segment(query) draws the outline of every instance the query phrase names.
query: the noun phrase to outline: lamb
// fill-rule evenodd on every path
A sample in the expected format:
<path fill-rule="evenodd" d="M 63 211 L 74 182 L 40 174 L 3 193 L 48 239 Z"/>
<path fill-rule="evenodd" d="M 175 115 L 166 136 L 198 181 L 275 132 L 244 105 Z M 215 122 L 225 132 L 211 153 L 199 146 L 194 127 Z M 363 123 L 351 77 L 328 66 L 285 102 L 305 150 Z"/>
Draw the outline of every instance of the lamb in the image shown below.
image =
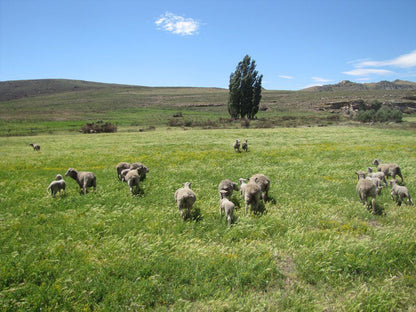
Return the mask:
<path fill-rule="evenodd" d="M 241 186 L 240 184 L 240 186 L 241 192 L 244 198 L 245 204 L 245 215 L 247 215 L 248 211 L 248 206 L 251 205 L 251 210 L 255 212 L 258 210 L 258 205 L 261 194 L 261 189 L 259 185 L 254 182 L 250 181 L 247 183 L 245 183 L 245 179 L 240 179 Z"/>
<path fill-rule="evenodd" d="M 183 219 L 189 218 L 191 209 L 196 200 L 196 196 L 195 194 L 191 189 L 191 183 L 189 182 L 184 182 L 184 187 L 180 188 L 175 192 L 174 197 L 175 201 L 177 202 L 177 206 Z"/>
<path fill-rule="evenodd" d="M 234 203 L 232 202 L 227 198 L 226 197 L 227 191 L 225 190 L 220 190 L 220 198 L 221 196 L 220 203 L 220 215 L 222 218 L 222 213 L 224 212 L 227 219 L 228 225 L 229 226 L 231 226 L 234 211 L 235 207 Z"/>
<path fill-rule="evenodd" d="M 368 173 L 365 175 L 368 177 L 375 177 L 381 180 L 387 187 L 387 181 L 386 181 L 384 172 L 379 171 L 374 173 L 371 167 L 368 167 Z"/>
<path fill-rule="evenodd" d="M 366 179 L 370 181 L 376 185 L 377 189 L 377 195 L 380 195 L 383 187 L 382 181 L 377 177 L 373 176 L 367 176 L 369 175 L 365 172 L 361 170 L 356 172 L 359 181 L 361 179 Z"/>
<path fill-rule="evenodd" d="M 270 179 L 263 174 L 254 174 L 251 178 L 250 176 L 249 182 L 253 182 L 256 183 L 260 187 L 262 194 L 261 198 L 262 198 L 264 202 L 268 200 L 268 192 L 270 188 Z"/>
<path fill-rule="evenodd" d="M 400 205 L 404 197 L 406 197 L 408 200 L 408 204 L 413 205 L 413 203 L 410 196 L 409 190 L 405 186 L 401 186 L 397 184 L 397 179 L 394 179 L 389 181 L 390 186 L 392 187 L 391 198 L 396 201 L 396 203 Z M 399 200 L 400 198 L 400 202 Z"/>
<path fill-rule="evenodd" d="M 84 194 L 84 196 L 87 192 L 87 188 L 89 187 L 93 187 L 95 192 L 96 188 L 96 177 L 92 172 L 78 171 L 72 168 L 69 168 L 65 174 L 65 176 L 68 176 L 74 179 L 78 184 L 82 190 Z"/>
<path fill-rule="evenodd" d="M 224 189 L 225 193 L 224 197 L 230 199 L 234 190 L 239 191 L 237 183 L 230 181 L 232 180 L 226 179 L 221 181 L 218 187 L 219 192 L 223 191 Z M 221 195 L 220 196 L 221 198 Z"/>
<path fill-rule="evenodd" d="M 131 170 L 126 174 L 124 179 L 127 183 L 129 187 L 130 191 L 132 195 L 140 193 L 139 192 L 139 186 L 140 178 L 139 169 L 134 169 L 132 170 Z"/>
<path fill-rule="evenodd" d="M 383 164 L 379 159 L 375 159 L 372 163 L 374 165 L 378 166 L 378 171 L 380 171 L 384 173 L 386 177 L 389 176 L 390 176 L 394 179 L 397 174 L 401 179 L 402 183 L 403 181 L 403 176 L 402 176 L 400 167 L 395 163 Z"/>
<path fill-rule="evenodd" d="M 122 170 L 120 174 L 121 180 L 121 181 L 126 182 L 125 177 L 130 170 L 131 169 L 125 169 L 123 170 Z"/>
<path fill-rule="evenodd" d="M 34 151 L 40 151 L 40 145 L 32 143 L 28 144 L 33 147 Z"/>
<path fill-rule="evenodd" d="M 140 163 L 134 163 L 130 165 L 130 170 L 138 169 L 138 170 L 140 177 L 140 181 L 143 181 L 146 177 L 146 173 L 150 172 L 149 171 L 147 167 L 144 164 Z"/>
<path fill-rule="evenodd" d="M 236 152 L 240 152 L 240 140 L 238 139 L 237 138 L 233 146 L 235 151 Z"/>
<path fill-rule="evenodd" d="M 366 205 L 368 209 L 372 208 L 372 213 L 375 214 L 376 212 L 376 208 L 375 201 L 377 194 L 377 187 L 374 182 L 369 179 L 365 179 L 365 172 L 361 171 L 356 172 L 356 173 L 358 177 L 358 182 L 356 186 L 356 190 L 359 196 L 360 202 L 365 205 Z M 371 203 L 368 202 L 368 197 L 372 197 L 372 199 Z"/>
<path fill-rule="evenodd" d="M 126 169 L 130 169 L 130 163 L 125 162 L 121 162 L 117 164 L 116 168 L 117 172 L 117 177 L 118 175 L 119 180 L 123 180 L 122 175 L 121 177 L 121 172 Z"/>
<path fill-rule="evenodd" d="M 50 189 L 52 197 L 56 197 L 54 196 L 58 193 L 61 193 L 62 190 L 64 194 L 65 193 L 66 183 L 63 179 L 62 175 L 61 174 L 57 174 L 54 181 L 51 182 L 47 188 L 47 193 Z"/>
<path fill-rule="evenodd" d="M 248 150 L 248 141 L 246 138 L 242 144 L 242 148 L 246 153 Z"/>

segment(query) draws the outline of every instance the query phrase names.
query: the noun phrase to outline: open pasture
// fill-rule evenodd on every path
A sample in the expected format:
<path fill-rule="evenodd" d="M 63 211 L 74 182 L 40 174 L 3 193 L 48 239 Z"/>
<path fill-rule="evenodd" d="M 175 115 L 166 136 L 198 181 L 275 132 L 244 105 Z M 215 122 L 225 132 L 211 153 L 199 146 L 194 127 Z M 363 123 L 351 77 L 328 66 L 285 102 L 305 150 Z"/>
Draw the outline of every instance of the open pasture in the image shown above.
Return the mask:
<path fill-rule="evenodd" d="M 352 127 L 318 127 L 306 128 L 204 130 L 161 130 L 139 133 L 48 135 L 25 137 L 0 137 L 0 166 L 0 309 L 7 311 L 138 311 L 142 310 L 173 311 L 416 311 L 416 206 L 397 206 L 390 198 L 390 190 L 384 189 L 376 201 L 380 215 L 372 215 L 360 204 L 355 190 L 357 170 L 366 170 L 375 158 L 400 164 L 410 194 L 416 199 L 416 131 Z M 264 214 L 244 216 L 244 202 L 238 193 L 233 193 L 233 201 L 238 204 L 233 226 L 228 229 L 225 218 L 220 219 L 217 184 L 223 179 L 247 178 L 255 173 L 263 173 L 271 179 L 270 201 L 264 204 Z M 97 177 L 97 191 L 82 196 L 75 181 L 66 176 L 66 194 L 52 199 L 45 189 L 58 173 L 63 175 L 69 167 L 94 172 Z M 150 169 L 139 196 L 131 196 L 126 184 L 117 180 L 115 165 L 121 161 L 144 163 Z M 178 212 L 172 194 L 188 180 L 197 196 L 194 220 L 183 222 Z M 248 139 L 249 153 L 235 153 L 232 147 L 235 138 Z M 41 144 L 40 152 L 34 152 L 29 143 Z"/>

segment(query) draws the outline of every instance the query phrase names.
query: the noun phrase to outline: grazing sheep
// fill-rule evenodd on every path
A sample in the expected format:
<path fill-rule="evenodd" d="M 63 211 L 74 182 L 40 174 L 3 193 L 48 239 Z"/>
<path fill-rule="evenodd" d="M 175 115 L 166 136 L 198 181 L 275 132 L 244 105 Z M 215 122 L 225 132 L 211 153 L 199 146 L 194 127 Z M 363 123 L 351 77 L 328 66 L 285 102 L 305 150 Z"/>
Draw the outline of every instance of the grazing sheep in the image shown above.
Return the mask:
<path fill-rule="evenodd" d="M 243 149 L 246 153 L 248 150 L 248 141 L 246 138 L 242 144 L 242 151 Z"/>
<path fill-rule="evenodd" d="M 383 183 L 382 182 L 379 178 L 375 177 L 367 177 L 365 178 L 369 180 L 376 185 L 377 189 L 377 195 L 380 195 L 383 187 Z"/>
<path fill-rule="evenodd" d="M 174 198 L 177 203 L 178 208 L 183 219 L 189 218 L 191 209 L 196 200 L 196 196 L 194 192 L 191 190 L 191 183 L 189 182 L 184 182 L 184 187 L 180 188 L 175 192 L 174 197 Z"/>
<path fill-rule="evenodd" d="M 400 167 L 395 163 L 391 163 L 387 164 L 381 163 L 382 162 L 378 159 L 376 159 L 371 163 L 374 165 L 378 166 L 378 171 L 380 171 L 384 173 L 386 177 L 391 176 L 394 180 L 395 178 L 395 176 L 398 175 L 401 179 L 402 183 L 403 181 L 403 176 L 402 176 Z"/>
<path fill-rule="evenodd" d="M 125 178 L 126 174 L 131 170 L 129 169 L 126 169 L 122 170 L 120 174 L 121 180 L 121 181 L 126 182 Z"/>
<path fill-rule="evenodd" d="M 32 143 L 28 144 L 33 147 L 34 151 L 40 151 L 40 145 Z"/>
<path fill-rule="evenodd" d="M 370 181 L 377 186 L 377 195 L 380 195 L 383 187 L 383 184 L 381 180 L 377 177 L 367 175 L 369 174 L 361 170 L 357 171 L 356 173 L 359 181 L 361 179 L 366 179 Z"/>
<path fill-rule="evenodd" d="M 234 211 L 235 207 L 234 203 L 232 202 L 227 198 L 226 197 L 227 191 L 225 190 L 220 190 L 220 198 L 221 196 L 220 203 L 220 215 L 222 218 L 222 214 L 224 211 L 228 224 L 228 226 L 231 226 Z"/>
<path fill-rule="evenodd" d="M 134 169 L 129 171 L 128 171 L 124 178 L 124 179 L 127 183 L 129 187 L 130 191 L 132 195 L 140 193 L 139 192 L 139 186 L 140 178 L 139 169 Z"/>
<path fill-rule="evenodd" d="M 375 183 L 369 179 L 365 179 L 365 172 L 361 171 L 356 172 L 356 173 L 358 177 L 358 182 L 356 186 L 356 190 L 359 196 L 360 202 L 365 205 L 366 205 L 367 209 L 373 208 L 372 209 L 372 213 L 375 214 L 376 212 L 376 208 L 375 201 L 377 194 L 377 187 Z M 373 197 L 371 203 L 367 202 L 369 197 Z"/>
<path fill-rule="evenodd" d="M 47 188 L 47 193 L 50 189 L 52 197 L 56 197 L 54 196 L 58 193 L 61 193 L 61 189 L 65 194 L 66 183 L 63 179 L 62 175 L 61 174 L 57 174 L 54 181 L 51 182 Z"/>
<path fill-rule="evenodd" d="M 244 198 L 245 204 L 245 215 L 247 215 L 248 211 L 248 206 L 251 205 L 251 210 L 255 212 L 258 210 L 258 204 L 261 194 L 261 189 L 259 185 L 254 182 L 249 181 L 248 183 L 245 183 L 245 179 L 240 179 L 241 186 L 240 184 L 240 186 L 241 192 Z"/>
<path fill-rule="evenodd" d="M 235 151 L 236 152 L 240 152 L 240 140 L 238 139 L 237 138 L 233 146 Z"/>
<path fill-rule="evenodd" d="M 239 191 L 237 183 L 230 181 L 232 180 L 226 179 L 221 181 L 218 187 L 219 192 L 221 192 L 223 190 L 226 192 L 225 195 L 226 198 L 231 199 L 232 194 L 234 190 Z M 221 198 L 221 195 L 220 196 Z"/>
<path fill-rule="evenodd" d="M 96 188 L 96 176 L 91 172 L 77 171 L 73 168 L 69 168 L 65 174 L 65 176 L 68 176 L 74 179 L 78 184 L 82 190 L 85 195 L 87 192 L 87 188 L 89 187 L 93 187 L 95 192 Z"/>
<path fill-rule="evenodd" d="M 387 183 L 384 172 L 379 171 L 374 173 L 371 167 L 368 167 L 368 173 L 365 175 L 368 177 L 375 177 L 379 179 L 387 186 Z"/>
<path fill-rule="evenodd" d="M 260 187 L 262 194 L 261 198 L 262 198 L 264 202 L 268 200 L 268 192 L 270 188 L 270 179 L 263 174 L 254 174 L 251 178 L 250 176 L 249 182 L 253 182 L 256 183 Z"/>
<path fill-rule="evenodd" d="M 241 178 L 239 179 L 240 189 L 240 194 L 243 195 L 244 193 L 244 189 L 247 183 L 246 182 L 247 180 L 243 178 Z"/>
<path fill-rule="evenodd" d="M 121 172 L 126 169 L 130 169 L 130 163 L 125 162 L 121 162 L 119 163 L 118 163 L 116 167 L 118 179 L 121 180 L 122 180 Z"/>
<path fill-rule="evenodd" d="M 413 205 L 413 203 L 410 196 L 409 190 L 405 186 L 401 186 L 397 184 L 397 179 L 394 179 L 389 181 L 390 186 L 392 187 L 391 198 L 396 201 L 396 203 L 400 205 L 402 201 L 404 198 L 405 196 L 408 200 L 408 204 Z M 399 200 L 400 198 L 400 202 Z"/>
<path fill-rule="evenodd" d="M 130 165 L 130 170 L 138 169 L 138 172 L 140 176 L 140 181 L 143 181 L 146 177 L 146 173 L 150 172 L 149 171 L 147 167 L 143 164 L 141 163 L 134 163 Z"/>

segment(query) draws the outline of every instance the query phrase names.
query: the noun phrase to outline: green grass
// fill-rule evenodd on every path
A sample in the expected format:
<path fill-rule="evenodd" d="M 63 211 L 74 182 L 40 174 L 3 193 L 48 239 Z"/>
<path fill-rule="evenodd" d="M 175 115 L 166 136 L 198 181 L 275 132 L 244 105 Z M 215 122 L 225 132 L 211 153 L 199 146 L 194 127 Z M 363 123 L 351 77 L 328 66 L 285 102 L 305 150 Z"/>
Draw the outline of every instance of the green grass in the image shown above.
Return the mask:
<path fill-rule="evenodd" d="M 136 132 L 142 129 L 163 129 L 167 127 L 205 128 L 242 128 L 240 121 L 230 121 L 227 109 L 228 90 L 215 88 L 189 88 L 129 86 L 66 80 L 36 80 L 30 81 L 0 82 L 0 136 L 15 136 L 78 131 L 85 123 L 103 120 L 118 125 L 118 132 Z M 309 126 L 339 124 L 347 119 L 340 112 L 334 113 L 326 104 L 336 102 L 347 102 L 359 99 L 369 103 L 375 100 L 394 103 L 410 102 L 404 98 L 414 95 L 414 91 L 394 90 L 312 92 L 263 90 L 262 95 L 261 110 L 250 124 L 250 128 L 263 128 Z M 415 127 L 413 115 L 406 115 L 404 127 Z M 179 112 L 183 115 L 182 119 L 172 117 Z"/>
<path fill-rule="evenodd" d="M 140 133 L 45 135 L 0 138 L 0 309 L 7 311 L 141 311 L 324 311 L 413 311 L 416 306 L 416 211 L 414 206 L 397 206 L 391 200 L 387 189 L 376 201 L 382 215 L 372 215 L 359 202 L 355 190 L 356 180 L 355 171 L 367 168 L 375 158 L 399 163 L 411 195 L 416 196 L 416 136 L 413 130 L 376 129 L 361 127 L 201 130 L 159 130 Z M 244 204 L 239 193 L 232 198 L 238 205 L 235 222 L 230 229 L 219 215 L 217 184 L 224 178 L 236 179 L 264 172 L 271 180 L 270 201 L 265 204 L 265 214 L 244 216 Z M 67 178 L 67 195 L 50 198 L 45 189 L 57 173 L 64 174 L 69 167 L 93 171 L 97 177 L 97 191 L 80 196 L 76 182 Z M 141 161 L 150 169 L 140 196 L 131 196 L 126 185 L 116 179 L 115 165 L 121 161 Z M 200 214 L 200 221 L 182 221 L 176 208 L 173 193 L 189 180 L 198 198 L 193 208 Z M 231 145 L 236 137 L 249 139 L 249 153 L 235 153 Z M 28 144 L 33 141 L 41 145 L 41 152 L 34 152 Z"/>

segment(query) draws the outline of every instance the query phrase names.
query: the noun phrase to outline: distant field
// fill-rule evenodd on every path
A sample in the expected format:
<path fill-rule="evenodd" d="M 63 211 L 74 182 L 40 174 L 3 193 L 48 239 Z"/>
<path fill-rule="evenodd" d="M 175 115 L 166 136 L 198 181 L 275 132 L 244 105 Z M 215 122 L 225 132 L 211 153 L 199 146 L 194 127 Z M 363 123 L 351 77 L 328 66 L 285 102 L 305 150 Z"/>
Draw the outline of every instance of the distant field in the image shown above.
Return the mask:
<path fill-rule="evenodd" d="M 0 83 L 1 96 L 6 99 L 0 101 L 0 136 L 31 135 L 43 133 L 57 133 L 78 131 L 86 122 L 108 121 L 118 126 L 119 131 L 137 131 L 141 129 L 174 127 L 211 128 L 242 128 L 241 121 L 230 121 L 227 106 L 228 90 L 213 88 L 162 88 L 91 83 L 89 82 L 52 80 L 28 82 L 20 88 L 4 83 Z M 414 96 L 415 91 L 401 90 L 345 91 L 318 92 L 295 91 L 278 91 L 264 90 L 261 105 L 262 110 L 256 115 L 258 119 L 251 122 L 250 127 L 259 128 L 309 126 L 337 124 L 346 120 L 342 114 L 321 109 L 328 103 L 337 102 L 346 102 L 360 99 L 369 102 L 376 100 L 384 102 L 404 102 L 403 98 Z M 173 117 L 179 114 L 183 117 Z"/>
<path fill-rule="evenodd" d="M 413 311 L 416 307 L 416 206 L 398 206 L 392 202 L 386 189 L 377 200 L 379 215 L 372 215 L 359 202 L 355 190 L 357 169 L 365 170 L 376 156 L 386 162 L 394 161 L 400 164 L 406 185 L 416 200 L 416 136 L 414 130 L 377 129 L 368 127 L 313 127 L 307 128 L 183 130 L 176 129 L 126 133 L 83 135 L 78 133 L 57 135 L 40 134 L 36 136 L 0 137 L 0 309 L 6 311 L 324 311 Z M 264 172 L 271 180 L 270 201 L 264 205 L 264 214 L 244 216 L 241 196 L 237 193 L 232 196 L 238 207 L 234 224 L 229 229 L 219 216 L 217 184 L 224 178 L 236 179 Z M 67 195 L 53 199 L 46 194 L 46 188 L 57 173 L 64 174 L 68 167 L 96 172 L 98 189 L 84 196 L 79 194 L 76 182 L 67 178 Z M 120 161 L 142 161 L 150 170 L 139 196 L 131 196 L 126 185 L 116 179 L 115 165 Z M 190 181 L 197 196 L 194 213 L 199 215 L 199 221 L 184 221 L 179 217 L 172 194 L 186 181 Z M 249 153 L 235 153 L 231 145 L 236 138 L 248 138 Z M 41 152 L 35 152 L 28 146 L 32 142 L 41 144 Z"/>

